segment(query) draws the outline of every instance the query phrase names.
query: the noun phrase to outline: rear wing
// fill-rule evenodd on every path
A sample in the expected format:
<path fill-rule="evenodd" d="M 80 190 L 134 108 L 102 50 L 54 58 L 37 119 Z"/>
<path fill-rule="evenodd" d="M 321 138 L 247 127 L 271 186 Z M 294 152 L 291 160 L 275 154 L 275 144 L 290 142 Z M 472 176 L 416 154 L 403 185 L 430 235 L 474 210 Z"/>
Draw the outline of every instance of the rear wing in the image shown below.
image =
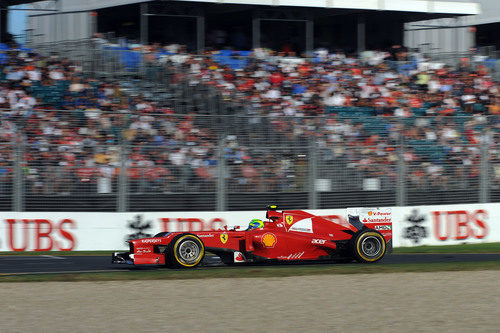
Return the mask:
<path fill-rule="evenodd" d="M 283 212 L 279 212 L 275 210 L 268 210 L 266 213 L 266 218 L 270 220 L 275 221 L 281 219 L 283 216 Z"/>
<path fill-rule="evenodd" d="M 347 208 L 347 213 L 348 221 L 352 226 L 358 230 L 360 230 L 366 227 L 372 229 L 382 232 L 383 231 L 392 231 L 392 213 L 391 208 Z"/>

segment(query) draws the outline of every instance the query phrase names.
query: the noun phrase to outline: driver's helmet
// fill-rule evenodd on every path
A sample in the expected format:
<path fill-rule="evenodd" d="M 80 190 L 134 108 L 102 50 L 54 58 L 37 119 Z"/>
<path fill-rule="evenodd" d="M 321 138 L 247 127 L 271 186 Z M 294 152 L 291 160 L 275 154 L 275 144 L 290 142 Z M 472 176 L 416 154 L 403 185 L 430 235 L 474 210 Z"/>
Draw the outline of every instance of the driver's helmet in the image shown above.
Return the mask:
<path fill-rule="evenodd" d="M 251 230 L 261 228 L 265 227 L 264 226 L 264 222 L 262 220 L 258 219 L 252 219 L 251 222 L 250 222 L 247 230 Z"/>

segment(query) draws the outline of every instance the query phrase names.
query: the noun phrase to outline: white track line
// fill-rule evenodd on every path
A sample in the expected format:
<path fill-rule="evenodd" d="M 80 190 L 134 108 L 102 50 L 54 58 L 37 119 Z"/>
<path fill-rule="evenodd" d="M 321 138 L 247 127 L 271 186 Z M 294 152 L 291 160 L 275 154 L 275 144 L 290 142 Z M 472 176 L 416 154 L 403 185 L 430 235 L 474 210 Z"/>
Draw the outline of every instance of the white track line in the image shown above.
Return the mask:
<path fill-rule="evenodd" d="M 32 256 L 28 257 L 22 256 L 6 256 L 0 257 L 0 261 L 16 261 L 35 260 L 44 260 L 51 259 L 64 260 L 69 258 L 55 256 L 49 255 L 39 255 L 37 256 Z"/>
<path fill-rule="evenodd" d="M 42 260 L 46 260 L 48 259 L 65 260 L 69 258 L 55 256 L 49 255 L 39 255 L 37 256 L 28 257 L 20 256 L 8 256 L 0 257 L 0 262 L 3 261 L 18 261 L 35 260 L 39 261 Z"/>
<path fill-rule="evenodd" d="M 98 273 L 107 272 L 117 272 L 117 270 L 82 270 L 78 271 L 62 271 L 46 272 L 48 271 L 42 272 L 28 272 L 8 273 L 0 273 L 0 276 L 21 275 L 28 275 L 49 274 L 61 274 L 82 273 L 91 273 L 100 272 Z"/>
<path fill-rule="evenodd" d="M 49 258 L 54 259 L 59 259 L 64 260 L 68 258 L 61 257 L 50 255 L 41 255 L 41 257 Z"/>

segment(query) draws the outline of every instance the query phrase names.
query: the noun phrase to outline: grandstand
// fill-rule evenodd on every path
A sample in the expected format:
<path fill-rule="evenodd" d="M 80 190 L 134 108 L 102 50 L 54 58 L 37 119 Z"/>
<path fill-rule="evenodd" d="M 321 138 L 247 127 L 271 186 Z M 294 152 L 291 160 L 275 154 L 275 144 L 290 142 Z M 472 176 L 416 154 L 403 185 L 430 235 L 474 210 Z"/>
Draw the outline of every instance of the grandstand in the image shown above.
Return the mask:
<path fill-rule="evenodd" d="M 359 205 L 405 205 L 499 201 L 499 151 L 498 82 L 492 81 L 486 68 L 463 67 L 455 69 L 417 60 L 407 53 L 405 63 L 390 60 L 390 53 L 374 52 L 370 58 L 356 58 L 340 52 L 331 53 L 319 52 L 314 58 L 299 58 L 261 49 L 245 54 L 222 51 L 201 55 L 187 53 L 181 47 L 176 54 L 159 47 L 136 52 L 140 60 L 133 66 L 123 60 L 122 50 L 110 49 L 105 43 L 92 50 L 94 57 L 84 65 L 53 54 L 47 57 L 28 50 L 7 50 L 2 61 L 1 91 L 2 123 L 1 149 L 2 209 L 35 211 L 50 210 L 90 211 L 221 210 L 258 209 L 270 200 L 289 208 L 326 208 Z"/>
<path fill-rule="evenodd" d="M 119 0 L 99 2 L 100 8 L 60 0 L 56 13 L 35 13 L 31 18 L 43 38 L 31 40 L 30 48 L 0 43 L 0 104 L 1 114 L 0 155 L 0 209 L 20 211 L 127 211 L 236 210 L 259 209 L 271 200 L 284 208 L 321 208 L 487 202 L 500 200 L 499 140 L 500 89 L 489 68 L 480 61 L 466 61 L 453 68 L 426 58 L 424 54 L 397 46 L 379 50 L 366 50 L 364 28 L 383 18 L 390 19 L 397 1 L 385 2 L 385 11 L 372 12 L 377 8 L 336 8 L 337 1 L 320 12 L 312 3 L 305 18 L 286 0 L 278 3 L 285 18 L 275 17 L 278 8 L 246 5 L 176 2 L 175 15 L 203 17 L 204 29 L 196 29 L 198 34 L 211 29 L 211 17 L 230 25 L 232 19 L 251 18 L 245 28 L 249 51 L 226 43 L 205 45 L 209 40 L 180 35 L 179 40 L 160 39 L 163 43 L 149 43 L 158 30 L 151 15 L 137 15 L 129 32 L 116 28 L 127 19 L 118 12 L 170 15 L 173 1 L 125 5 Z M 260 22 L 288 20 L 306 22 L 301 42 L 287 47 L 263 48 L 259 41 L 274 41 L 273 36 L 256 38 L 255 19 Z M 409 6 L 406 13 L 397 12 L 396 28 L 406 20 L 464 14 L 477 10 L 472 4 L 446 4 L 431 0 L 433 8 Z M 335 14 L 350 43 L 335 45 L 334 35 L 325 37 L 331 44 L 312 43 L 308 33 L 321 31 L 321 23 Z M 86 28 L 77 30 L 88 38 L 67 40 L 72 29 L 60 29 L 64 20 L 79 18 Z M 403 30 L 394 29 L 389 46 L 401 41 Z M 34 8 L 51 10 L 53 2 L 36 3 Z M 385 42 L 375 35 L 367 39 L 381 47 Z M 148 16 L 152 21 L 143 29 Z M 115 34 L 105 33 L 116 27 Z"/>

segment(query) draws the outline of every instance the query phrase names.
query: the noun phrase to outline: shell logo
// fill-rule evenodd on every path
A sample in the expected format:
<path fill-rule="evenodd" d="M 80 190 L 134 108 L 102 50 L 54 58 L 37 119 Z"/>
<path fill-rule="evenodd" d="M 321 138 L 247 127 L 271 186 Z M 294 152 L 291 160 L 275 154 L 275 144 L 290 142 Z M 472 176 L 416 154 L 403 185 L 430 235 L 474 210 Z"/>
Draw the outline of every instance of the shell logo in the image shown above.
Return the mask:
<path fill-rule="evenodd" d="M 369 211 L 368 214 L 370 216 L 372 216 L 373 212 L 372 214 L 372 211 Z"/>
<path fill-rule="evenodd" d="M 267 233 L 262 236 L 262 242 L 264 246 L 269 248 L 273 248 L 276 243 L 277 243 L 277 239 L 275 235 L 271 233 Z"/>

